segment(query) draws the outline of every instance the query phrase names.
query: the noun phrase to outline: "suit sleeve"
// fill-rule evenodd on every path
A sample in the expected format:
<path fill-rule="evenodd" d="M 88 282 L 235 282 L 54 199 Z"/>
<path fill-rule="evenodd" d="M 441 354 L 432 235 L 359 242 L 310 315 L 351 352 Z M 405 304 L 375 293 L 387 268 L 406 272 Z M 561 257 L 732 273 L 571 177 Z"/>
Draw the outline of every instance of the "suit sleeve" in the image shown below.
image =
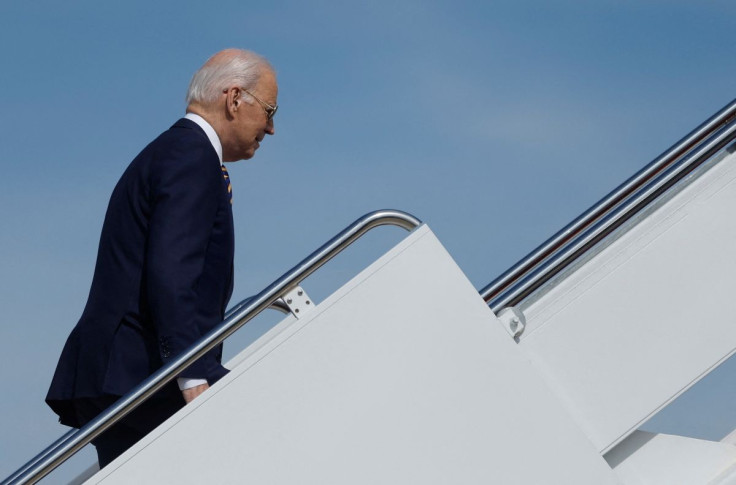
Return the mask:
<path fill-rule="evenodd" d="M 197 282 L 203 271 L 206 252 L 216 214 L 221 186 L 219 165 L 205 151 L 202 146 L 181 144 L 158 157 L 151 174 L 151 185 L 152 211 L 149 224 L 146 258 L 146 295 L 157 335 L 160 356 L 164 363 L 172 359 L 201 337 L 198 309 Z M 206 378 L 209 370 L 215 365 L 213 352 L 209 352 L 179 375 L 179 377 Z"/>

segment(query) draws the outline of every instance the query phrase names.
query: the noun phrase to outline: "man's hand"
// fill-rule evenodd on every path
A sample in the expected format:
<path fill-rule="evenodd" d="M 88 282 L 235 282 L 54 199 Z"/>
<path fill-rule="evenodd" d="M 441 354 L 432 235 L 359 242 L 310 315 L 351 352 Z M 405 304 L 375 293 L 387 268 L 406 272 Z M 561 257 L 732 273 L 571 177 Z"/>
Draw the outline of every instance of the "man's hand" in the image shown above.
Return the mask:
<path fill-rule="evenodd" d="M 198 386 L 187 389 L 181 391 L 184 399 L 187 404 L 189 403 L 202 393 L 209 389 L 209 384 L 203 384 Z"/>

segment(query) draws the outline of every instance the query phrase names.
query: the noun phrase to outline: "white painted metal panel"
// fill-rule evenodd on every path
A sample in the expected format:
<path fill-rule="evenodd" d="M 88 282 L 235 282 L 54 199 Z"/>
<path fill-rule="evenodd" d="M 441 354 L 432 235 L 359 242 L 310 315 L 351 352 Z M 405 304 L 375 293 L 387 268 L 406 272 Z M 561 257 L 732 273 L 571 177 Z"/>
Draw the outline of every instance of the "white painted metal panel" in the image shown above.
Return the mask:
<path fill-rule="evenodd" d="M 729 444 L 671 435 L 650 433 L 638 431 L 631 435 L 605 456 L 623 483 L 630 485 L 678 485 L 710 484 L 736 463 L 736 447 Z"/>
<path fill-rule="evenodd" d="M 521 346 L 600 451 L 608 449 L 736 350 L 736 223 L 736 156 L 729 155 L 576 271 L 560 281 L 524 310 L 527 320 L 527 329 L 521 340 Z"/>
<path fill-rule="evenodd" d="M 429 229 L 424 225 L 299 321 L 289 319 L 243 353 L 236 368 L 214 387 L 93 478 L 89 483 L 118 484 L 143 483 L 249 483 L 290 484 L 465 483 L 597 485 L 617 483 L 614 474 L 537 374 Z"/>

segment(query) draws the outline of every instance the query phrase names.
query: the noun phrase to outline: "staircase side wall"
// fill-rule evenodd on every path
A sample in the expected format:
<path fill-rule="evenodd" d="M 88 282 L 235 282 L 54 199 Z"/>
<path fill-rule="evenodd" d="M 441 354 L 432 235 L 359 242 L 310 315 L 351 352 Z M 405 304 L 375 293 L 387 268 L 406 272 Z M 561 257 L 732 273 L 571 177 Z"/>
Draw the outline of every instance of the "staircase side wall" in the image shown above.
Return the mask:
<path fill-rule="evenodd" d="M 430 230 L 424 225 L 299 321 L 289 320 L 246 352 L 228 376 L 93 478 L 90 483 L 116 484 L 149 483 L 261 483 L 278 484 L 474 483 L 555 484 L 616 484 L 615 475 L 535 371 Z"/>
<path fill-rule="evenodd" d="M 731 154 L 694 180 L 584 264 L 546 288 L 523 308 L 528 325 L 519 343 L 529 358 L 599 450 L 606 451 L 736 351 L 736 156 Z"/>

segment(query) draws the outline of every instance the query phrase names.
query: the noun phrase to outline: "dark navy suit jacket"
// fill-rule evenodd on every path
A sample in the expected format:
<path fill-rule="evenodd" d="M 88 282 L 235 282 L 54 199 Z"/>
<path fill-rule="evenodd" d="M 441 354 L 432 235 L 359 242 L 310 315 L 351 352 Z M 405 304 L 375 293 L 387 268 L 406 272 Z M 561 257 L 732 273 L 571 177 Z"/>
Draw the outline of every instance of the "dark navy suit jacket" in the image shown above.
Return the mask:
<path fill-rule="evenodd" d="M 181 119 L 144 149 L 127 168 L 112 193 L 102 230 L 94 276 L 87 304 L 79 321 L 72 331 L 64 347 L 46 399 L 63 424 L 80 427 L 74 406 L 76 400 L 124 394 L 223 320 L 225 310 L 233 289 L 234 236 L 231 203 L 217 154 L 202 129 L 191 120 Z M 222 347 L 218 346 L 178 376 L 205 379 L 211 384 L 228 372 L 221 364 Z"/>

